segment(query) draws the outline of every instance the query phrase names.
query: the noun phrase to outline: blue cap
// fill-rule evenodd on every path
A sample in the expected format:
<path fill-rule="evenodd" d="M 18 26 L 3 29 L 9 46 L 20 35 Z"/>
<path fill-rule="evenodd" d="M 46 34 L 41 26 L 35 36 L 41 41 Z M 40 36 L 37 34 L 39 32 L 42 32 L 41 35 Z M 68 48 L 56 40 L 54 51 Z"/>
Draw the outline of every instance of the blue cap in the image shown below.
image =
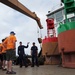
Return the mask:
<path fill-rule="evenodd" d="M 15 35 L 14 31 L 12 31 L 9 33 Z"/>

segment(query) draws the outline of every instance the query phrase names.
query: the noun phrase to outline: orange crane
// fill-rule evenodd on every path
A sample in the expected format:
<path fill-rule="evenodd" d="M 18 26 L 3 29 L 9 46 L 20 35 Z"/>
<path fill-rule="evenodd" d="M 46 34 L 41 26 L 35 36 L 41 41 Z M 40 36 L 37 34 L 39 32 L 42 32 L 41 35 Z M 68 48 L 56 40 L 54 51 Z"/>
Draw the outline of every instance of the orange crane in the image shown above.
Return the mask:
<path fill-rule="evenodd" d="M 1 2 L 6 5 L 22 13 L 30 17 L 35 20 L 36 20 L 37 23 L 40 29 L 42 29 L 43 28 L 40 21 L 40 20 L 39 16 L 38 18 L 35 12 L 32 12 L 27 8 L 23 5 L 17 0 L 0 0 L 0 2 Z"/>

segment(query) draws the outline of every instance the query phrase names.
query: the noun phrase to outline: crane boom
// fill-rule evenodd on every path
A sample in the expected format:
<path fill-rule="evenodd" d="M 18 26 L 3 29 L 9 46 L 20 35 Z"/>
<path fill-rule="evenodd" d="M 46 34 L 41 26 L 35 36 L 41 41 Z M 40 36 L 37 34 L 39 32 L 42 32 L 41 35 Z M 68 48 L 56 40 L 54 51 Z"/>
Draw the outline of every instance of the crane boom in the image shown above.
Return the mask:
<path fill-rule="evenodd" d="M 22 13 L 30 17 L 35 20 L 36 20 L 37 23 L 40 29 L 42 29 L 43 28 L 40 21 L 40 20 L 39 16 L 38 18 L 35 12 L 32 12 L 27 8 L 23 5 L 17 0 L 0 0 L 0 2 L 1 2 L 6 5 Z"/>

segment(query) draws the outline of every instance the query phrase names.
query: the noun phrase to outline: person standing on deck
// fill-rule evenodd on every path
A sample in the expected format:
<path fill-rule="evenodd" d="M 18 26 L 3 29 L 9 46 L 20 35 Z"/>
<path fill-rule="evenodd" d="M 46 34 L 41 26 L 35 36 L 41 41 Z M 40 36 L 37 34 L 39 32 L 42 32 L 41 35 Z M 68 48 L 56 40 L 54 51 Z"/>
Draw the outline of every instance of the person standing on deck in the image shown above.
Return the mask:
<path fill-rule="evenodd" d="M 31 43 L 34 45 L 31 47 L 31 51 L 32 61 L 32 66 L 30 67 L 34 67 L 35 63 L 37 67 L 39 67 L 38 62 L 38 49 L 36 45 L 35 47 L 35 42 Z"/>
<path fill-rule="evenodd" d="M 0 69 L 2 69 L 3 60 L 2 51 L 3 47 L 1 42 L 0 45 Z"/>
<path fill-rule="evenodd" d="M 21 69 L 24 63 L 25 68 L 26 67 L 28 67 L 26 60 L 26 55 L 24 51 L 24 48 L 28 48 L 29 43 L 28 41 L 27 46 L 22 45 L 22 42 L 19 42 L 20 46 L 19 44 L 18 49 L 19 61 L 20 67 Z M 22 64 L 22 62 L 23 62 L 23 63 Z"/>
<path fill-rule="evenodd" d="M 6 38 L 4 39 L 2 39 L 2 44 L 3 49 L 2 49 L 3 61 L 2 70 L 5 71 L 6 71 L 6 67 L 5 69 L 6 63 L 6 54 L 7 46 L 8 45 L 4 44 L 3 43 L 4 42 Z"/>
<path fill-rule="evenodd" d="M 17 42 L 15 34 L 12 30 L 10 33 L 10 37 L 9 35 L 4 42 L 3 43 L 3 44 L 7 43 L 6 58 L 7 60 L 7 70 L 6 74 L 15 74 L 17 73 L 13 71 L 12 68 L 12 63 L 15 58 L 16 54 L 15 55 L 16 50 L 15 52 L 16 46 L 16 40 Z"/>

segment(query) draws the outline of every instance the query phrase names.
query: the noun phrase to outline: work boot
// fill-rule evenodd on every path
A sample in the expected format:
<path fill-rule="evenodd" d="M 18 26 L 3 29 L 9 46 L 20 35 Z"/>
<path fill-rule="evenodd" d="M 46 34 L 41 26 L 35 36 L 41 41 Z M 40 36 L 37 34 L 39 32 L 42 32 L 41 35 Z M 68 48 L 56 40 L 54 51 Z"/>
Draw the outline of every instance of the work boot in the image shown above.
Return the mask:
<path fill-rule="evenodd" d="M 34 65 L 31 65 L 31 67 L 34 67 Z"/>
<path fill-rule="evenodd" d="M 12 71 L 7 71 L 6 74 L 16 74 L 16 72 Z"/>

